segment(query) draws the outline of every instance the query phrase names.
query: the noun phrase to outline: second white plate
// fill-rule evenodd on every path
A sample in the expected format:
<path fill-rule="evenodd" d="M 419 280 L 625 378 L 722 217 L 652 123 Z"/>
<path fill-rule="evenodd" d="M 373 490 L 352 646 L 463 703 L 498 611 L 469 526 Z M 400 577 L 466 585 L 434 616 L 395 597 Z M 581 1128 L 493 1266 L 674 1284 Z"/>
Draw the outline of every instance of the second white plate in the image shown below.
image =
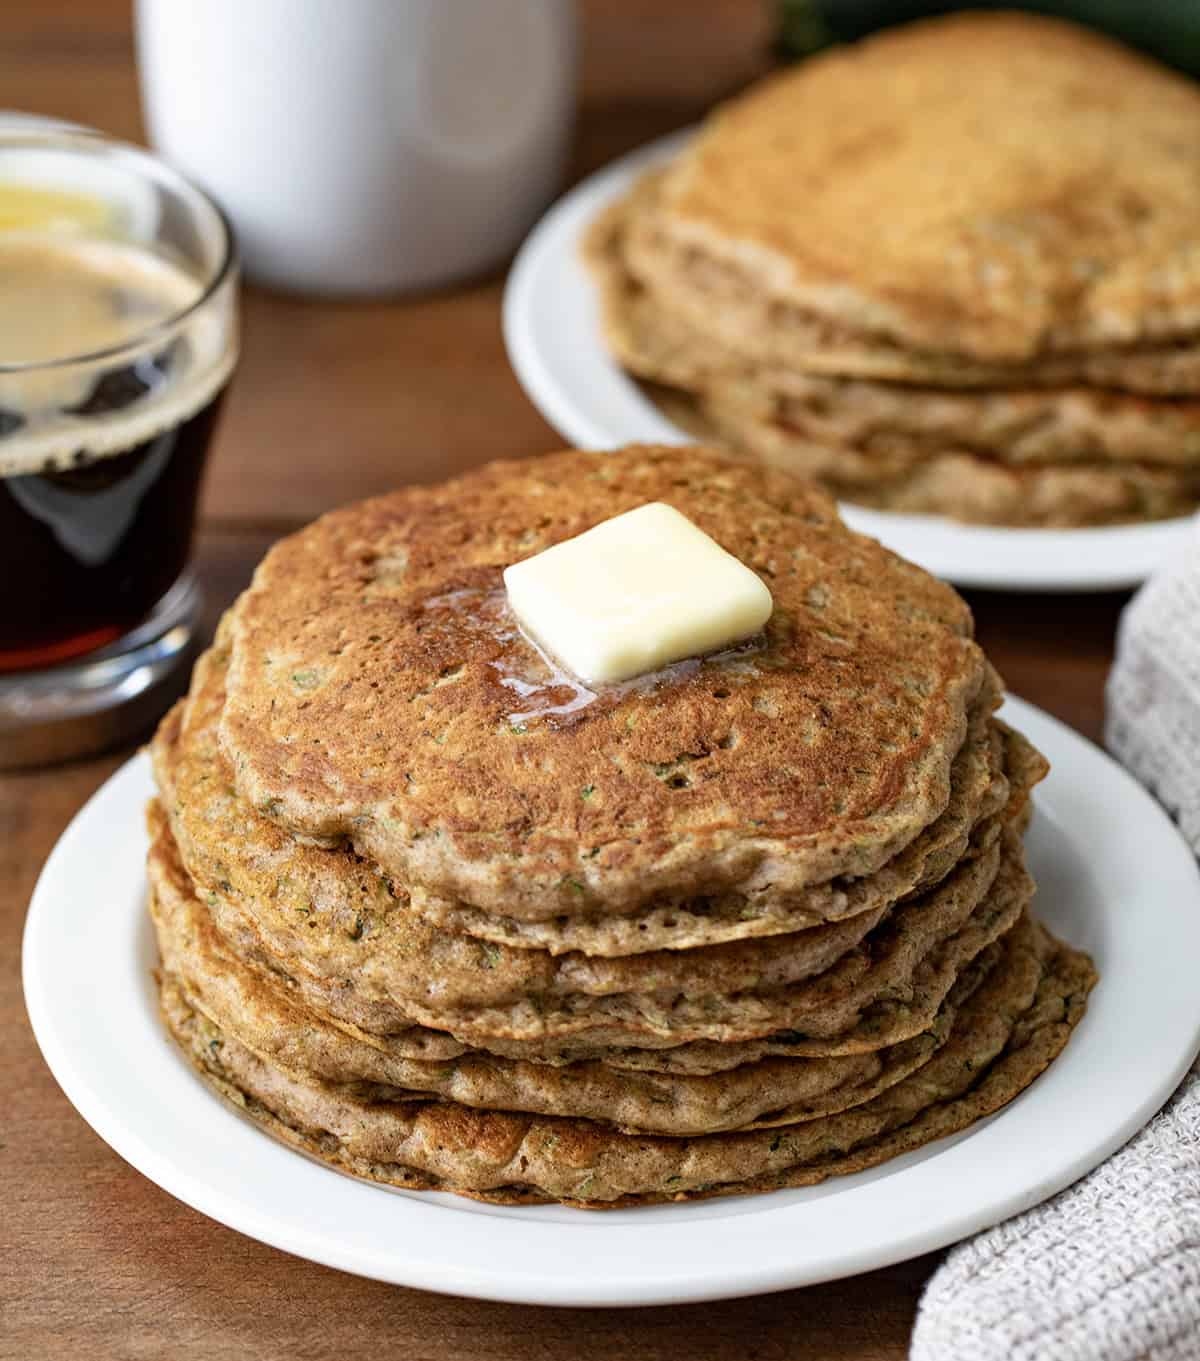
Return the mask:
<path fill-rule="evenodd" d="M 579 256 L 580 237 L 592 219 L 644 170 L 675 155 L 691 134 L 683 132 L 648 145 L 588 178 L 558 202 L 527 238 L 510 272 L 504 299 L 504 334 L 510 361 L 529 398 L 566 440 L 582 448 L 609 448 L 632 442 L 685 443 L 692 439 L 669 421 L 609 355 L 600 333 L 597 299 Z M 939 576 L 962 586 L 1035 591 L 1097 591 L 1135 586 L 1190 539 L 1194 522 L 1191 517 L 1140 525 L 1065 530 L 1011 529 L 964 525 L 930 516 L 882 512 L 843 504 L 846 522 Z"/>

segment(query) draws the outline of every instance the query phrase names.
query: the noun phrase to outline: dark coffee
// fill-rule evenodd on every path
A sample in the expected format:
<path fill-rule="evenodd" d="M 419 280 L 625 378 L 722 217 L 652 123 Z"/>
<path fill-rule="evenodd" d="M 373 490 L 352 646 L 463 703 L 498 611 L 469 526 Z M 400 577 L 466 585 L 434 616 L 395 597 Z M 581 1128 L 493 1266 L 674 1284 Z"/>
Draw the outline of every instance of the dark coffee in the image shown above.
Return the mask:
<path fill-rule="evenodd" d="M 201 311 L 138 352 L 137 339 L 188 310 L 202 292 L 192 275 L 142 249 L 110 242 L 0 238 L 0 367 L 0 428 L 0 673 L 39 668 L 96 651 L 126 634 L 150 613 L 181 575 L 187 563 L 197 498 L 210 440 L 233 355 L 225 330 Z M 121 361 L 62 363 L 58 357 L 121 350 Z"/>
<path fill-rule="evenodd" d="M 0 672 L 41 667 L 98 649 L 122 636 L 143 619 L 180 576 L 189 556 L 195 507 L 210 440 L 223 395 L 219 394 L 193 416 L 126 451 L 64 470 L 0 478 L 0 575 L 8 584 L 0 611 Z"/>

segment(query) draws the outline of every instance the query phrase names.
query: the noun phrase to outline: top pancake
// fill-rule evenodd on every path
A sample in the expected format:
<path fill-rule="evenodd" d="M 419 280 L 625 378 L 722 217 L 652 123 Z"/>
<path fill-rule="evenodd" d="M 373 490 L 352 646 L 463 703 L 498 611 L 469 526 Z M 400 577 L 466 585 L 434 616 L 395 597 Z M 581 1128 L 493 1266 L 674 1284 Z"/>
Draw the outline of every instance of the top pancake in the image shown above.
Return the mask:
<path fill-rule="evenodd" d="M 966 14 L 902 27 L 806 62 L 720 108 L 666 181 L 662 223 L 669 236 L 753 290 L 868 335 L 886 337 L 909 348 L 1017 364 L 1043 354 L 1168 341 L 1200 330 L 1200 92 L 1191 82 L 1087 30 L 1054 20 L 1015 14 Z"/>
<path fill-rule="evenodd" d="M 736 890 L 778 901 L 837 875 L 870 875 L 912 840 L 948 805 L 950 769 L 986 671 L 966 606 L 952 590 L 842 525 L 830 500 L 810 486 L 697 449 L 637 447 L 614 454 L 567 452 L 530 461 L 496 463 L 442 486 L 407 489 L 332 513 L 273 548 L 230 616 L 232 655 L 219 734 L 240 795 L 293 834 L 351 843 L 395 878 L 516 919 L 628 910 L 651 900 Z M 553 677 L 503 612 L 502 568 L 624 511 L 657 499 L 675 506 L 769 583 L 776 607 L 759 645 L 682 665 L 664 678 L 612 687 L 576 709 L 580 689 Z"/>

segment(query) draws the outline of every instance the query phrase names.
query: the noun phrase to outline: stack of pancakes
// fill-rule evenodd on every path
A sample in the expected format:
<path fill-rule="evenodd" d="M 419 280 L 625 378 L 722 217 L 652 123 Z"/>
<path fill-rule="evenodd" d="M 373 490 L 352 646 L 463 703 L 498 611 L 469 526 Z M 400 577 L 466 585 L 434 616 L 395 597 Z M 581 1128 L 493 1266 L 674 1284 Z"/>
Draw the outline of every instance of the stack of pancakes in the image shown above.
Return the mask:
<path fill-rule="evenodd" d="M 1026 14 L 965 14 L 904 27 L 804 63 L 719 108 L 676 161 L 644 178 L 593 225 L 584 249 L 601 289 L 604 329 L 611 349 L 677 422 L 786 470 L 815 477 L 834 494 L 866 505 L 1010 525 L 1078 525 L 1160 518 L 1190 511 L 1200 502 L 1200 91 L 1192 82 L 1079 27 Z"/>
<path fill-rule="evenodd" d="M 272 549 L 152 744 L 159 798 L 150 810 L 152 911 L 161 948 L 161 1004 L 168 1027 L 208 1082 L 276 1136 L 353 1174 L 402 1187 L 446 1189 L 490 1200 L 619 1205 L 801 1185 L 875 1164 L 967 1125 L 1024 1089 L 1064 1046 L 1094 978 L 1089 960 L 1055 940 L 1031 917 L 1021 835 L 1043 759 L 993 716 L 1000 684 L 972 637 L 969 610 L 951 589 L 844 527 L 827 497 L 809 485 L 698 449 L 636 448 L 494 464 L 443 486 L 409 489 L 332 513 Z M 521 635 L 505 609 L 501 569 L 616 514 L 659 499 L 675 506 L 768 582 L 776 608 L 762 637 L 624 684 L 592 690 L 562 673 Z"/>

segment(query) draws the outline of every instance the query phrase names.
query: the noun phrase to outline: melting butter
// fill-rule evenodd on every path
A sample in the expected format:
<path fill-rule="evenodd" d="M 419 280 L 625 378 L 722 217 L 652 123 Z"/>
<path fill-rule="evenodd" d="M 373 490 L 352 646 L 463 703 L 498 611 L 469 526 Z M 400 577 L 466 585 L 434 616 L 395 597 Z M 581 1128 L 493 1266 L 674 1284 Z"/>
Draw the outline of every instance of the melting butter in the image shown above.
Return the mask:
<path fill-rule="evenodd" d="M 504 581 L 511 610 L 528 635 L 578 678 L 591 685 L 621 682 L 728 646 L 759 633 L 773 610 L 771 594 L 760 578 L 679 512 L 665 503 L 651 503 L 615 517 L 504 570 Z"/>

